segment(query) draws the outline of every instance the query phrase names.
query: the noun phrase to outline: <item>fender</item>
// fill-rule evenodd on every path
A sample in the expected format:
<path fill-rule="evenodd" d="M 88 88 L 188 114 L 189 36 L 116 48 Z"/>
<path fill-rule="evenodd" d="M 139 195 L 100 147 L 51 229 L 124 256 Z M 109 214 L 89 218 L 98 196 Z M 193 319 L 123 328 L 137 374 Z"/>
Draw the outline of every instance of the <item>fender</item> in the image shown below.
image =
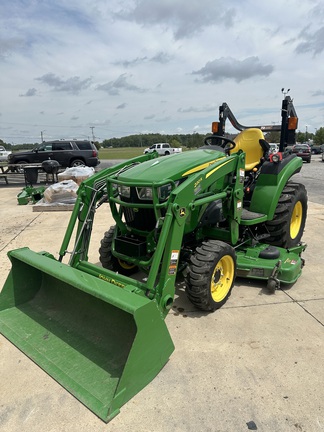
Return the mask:
<path fill-rule="evenodd" d="M 254 212 L 266 214 L 268 216 L 268 220 L 272 220 L 281 194 L 287 182 L 292 176 L 300 171 L 303 164 L 303 160 L 295 155 L 288 155 L 278 163 L 274 163 L 267 161 L 262 165 L 260 173 L 257 180 L 255 188 L 253 193 L 249 210 Z"/>

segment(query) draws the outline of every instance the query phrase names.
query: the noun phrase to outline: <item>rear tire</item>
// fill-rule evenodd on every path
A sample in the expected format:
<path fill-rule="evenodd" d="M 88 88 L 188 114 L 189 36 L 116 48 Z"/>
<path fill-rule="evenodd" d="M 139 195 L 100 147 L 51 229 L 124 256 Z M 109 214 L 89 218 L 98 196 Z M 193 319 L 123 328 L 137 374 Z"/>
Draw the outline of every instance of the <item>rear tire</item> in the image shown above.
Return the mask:
<path fill-rule="evenodd" d="M 274 218 L 266 223 L 269 232 L 271 237 L 267 239 L 267 243 L 285 248 L 289 248 L 298 245 L 304 232 L 307 214 L 307 193 L 304 185 L 302 184 L 289 182 L 285 187 L 280 197 L 275 211 Z"/>
<path fill-rule="evenodd" d="M 76 159 L 72 161 L 70 165 L 70 167 L 86 166 L 85 165 L 85 164 L 83 160 L 79 159 Z"/>
<path fill-rule="evenodd" d="M 191 257 L 189 265 L 189 270 L 186 276 L 186 290 L 188 298 L 197 308 L 207 311 L 213 311 L 220 308 L 226 302 L 230 295 L 236 275 L 236 255 L 234 249 L 229 245 L 223 242 L 216 240 L 208 240 L 198 247 L 195 252 Z"/>
<path fill-rule="evenodd" d="M 99 259 L 103 267 L 110 270 L 117 272 L 124 275 L 129 276 L 137 272 L 138 271 L 138 267 L 132 263 L 128 263 L 124 261 L 119 259 L 112 255 L 112 245 L 114 234 L 116 227 L 112 226 L 104 235 L 103 239 L 101 241 L 101 245 L 99 249 Z"/>

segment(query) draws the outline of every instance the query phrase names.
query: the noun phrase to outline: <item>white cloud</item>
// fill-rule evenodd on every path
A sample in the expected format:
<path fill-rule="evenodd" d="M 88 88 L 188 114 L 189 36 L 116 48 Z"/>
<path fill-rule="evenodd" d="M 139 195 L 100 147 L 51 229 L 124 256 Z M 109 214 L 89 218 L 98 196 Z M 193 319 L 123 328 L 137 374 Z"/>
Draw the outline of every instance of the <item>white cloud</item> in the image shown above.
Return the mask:
<path fill-rule="evenodd" d="M 218 0 L 167 0 L 156 2 L 149 0 L 138 0 L 132 7 L 128 7 L 116 13 L 116 17 L 129 21 L 133 21 L 139 24 L 148 26 L 155 25 L 161 26 L 164 29 L 171 28 L 174 35 L 175 39 L 192 38 L 204 30 L 205 26 L 220 26 L 228 28 L 232 27 L 235 14 L 235 10 Z"/>
<path fill-rule="evenodd" d="M 60 78 L 53 73 L 48 73 L 44 75 L 34 79 L 51 87 L 54 91 L 63 92 L 74 94 L 78 94 L 83 90 L 88 88 L 91 83 L 91 78 L 88 78 L 81 80 L 80 77 L 76 76 L 65 79 Z"/>
<path fill-rule="evenodd" d="M 222 58 L 207 62 L 205 66 L 199 70 L 192 73 L 201 76 L 204 82 L 215 82 L 234 79 L 238 83 L 244 80 L 250 79 L 256 76 L 269 76 L 273 71 L 273 66 L 269 65 L 263 65 L 257 57 L 250 57 L 243 60 L 238 60 L 231 57 Z"/>
<path fill-rule="evenodd" d="M 142 89 L 133 84 L 128 83 L 128 78 L 125 74 L 121 74 L 116 80 L 108 82 L 109 83 L 101 84 L 96 86 L 96 90 L 100 90 L 108 93 L 109 95 L 114 96 L 119 95 L 122 90 L 130 91 L 132 92 L 141 93 L 145 92 L 145 89 Z"/>
<path fill-rule="evenodd" d="M 299 39 L 303 41 L 299 43 L 296 49 L 296 53 L 312 53 L 315 55 L 322 53 L 324 50 L 324 26 L 315 31 L 310 30 L 306 30 L 302 32 Z"/>
<path fill-rule="evenodd" d="M 21 94 L 18 96 L 23 97 L 32 97 L 36 95 L 37 93 L 37 92 L 36 88 L 31 88 L 27 90 L 24 94 Z"/>

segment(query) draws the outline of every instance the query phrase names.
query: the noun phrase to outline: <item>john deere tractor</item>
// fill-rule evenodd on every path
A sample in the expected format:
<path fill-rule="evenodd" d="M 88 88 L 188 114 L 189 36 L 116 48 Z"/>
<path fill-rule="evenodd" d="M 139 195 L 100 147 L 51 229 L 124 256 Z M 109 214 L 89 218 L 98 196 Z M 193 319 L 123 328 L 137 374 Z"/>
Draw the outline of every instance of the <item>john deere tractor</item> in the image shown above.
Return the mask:
<path fill-rule="evenodd" d="M 302 159 L 285 151 L 287 144 L 293 142 L 297 125 L 297 117 L 291 98 L 286 96 L 282 104 L 282 125 L 247 127 L 239 124 L 225 102 L 219 109 L 219 120 L 201 148 L 173 155 L 160 157 L 155 153 L 143 155 L 99 172 L 83 182 L 78 191 L 78 196 L 58 258 L 47 252 L 34 252 L 27 248 L 9 251 L 12 268 L 0 297 L 0 328 L 2 333 L 100 417 L 107 422 L 116 415 L 122 405 L 153 379 L 167 361 L 174 348 L 164 320 L 174 301 L 177 274 L 181 272 L 185 275 L 187 295 L 195 307 L 205 311 L 214 311 L 223 305 L 229 297 L 237 276 L 264 280 L 269 291 L 273 292 L 283 284 L 292 284 L 300 277 L 304 261 L 300 256 L 307 245 L 301 243 L 307 212 L 307 195 L 303 185 L 290 179 L 302 169 Z M 113 217 L 114 223 L 103 236 L 99 251 L 101 266 L 88 262 L 88 250 L 97 208 L 103 204 Z M 281 137 L 279 152 L 271 155 L 263 133 L 280 129 Z M 227 117 L 240 132 L 232 141 L 225 135 L 225 124 Z M 76 231 L 73 252 L 68 252 L 72 234 Z M 138 271 L 146 273 L 146 279 L 135 277 Z M 68 253 L 70 257 L 68 264 L 62 263 Z"/>

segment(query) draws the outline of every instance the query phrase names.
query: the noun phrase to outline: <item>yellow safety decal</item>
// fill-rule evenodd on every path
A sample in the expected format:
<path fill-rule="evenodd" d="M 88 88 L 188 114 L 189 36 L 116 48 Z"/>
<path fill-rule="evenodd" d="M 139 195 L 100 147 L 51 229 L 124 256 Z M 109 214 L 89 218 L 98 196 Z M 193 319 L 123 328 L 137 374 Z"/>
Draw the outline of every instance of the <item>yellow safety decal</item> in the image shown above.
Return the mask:
<path fill-rule="evenodd" d="M 206 168 L 216 162 L 225 158 L 225 155 L 224 157 L 218 158 L 216 159 L 203 164 L 199 165 L 196 167 L 190 170 L 189 170 L 182 174 L 183 177 L 187 176 L 194 173 L 202 170 Z"/>
<path fill-rule="evenodd" d="M 206 176 L 206 178 L 207 178 L 213 174 L 219 169 L 223 167 L 227 164 L 233 160 L 231 159 L 232 160 L 228 160 L 224 163 L 218 166 L 213 170 L 209 172 Z"/>

